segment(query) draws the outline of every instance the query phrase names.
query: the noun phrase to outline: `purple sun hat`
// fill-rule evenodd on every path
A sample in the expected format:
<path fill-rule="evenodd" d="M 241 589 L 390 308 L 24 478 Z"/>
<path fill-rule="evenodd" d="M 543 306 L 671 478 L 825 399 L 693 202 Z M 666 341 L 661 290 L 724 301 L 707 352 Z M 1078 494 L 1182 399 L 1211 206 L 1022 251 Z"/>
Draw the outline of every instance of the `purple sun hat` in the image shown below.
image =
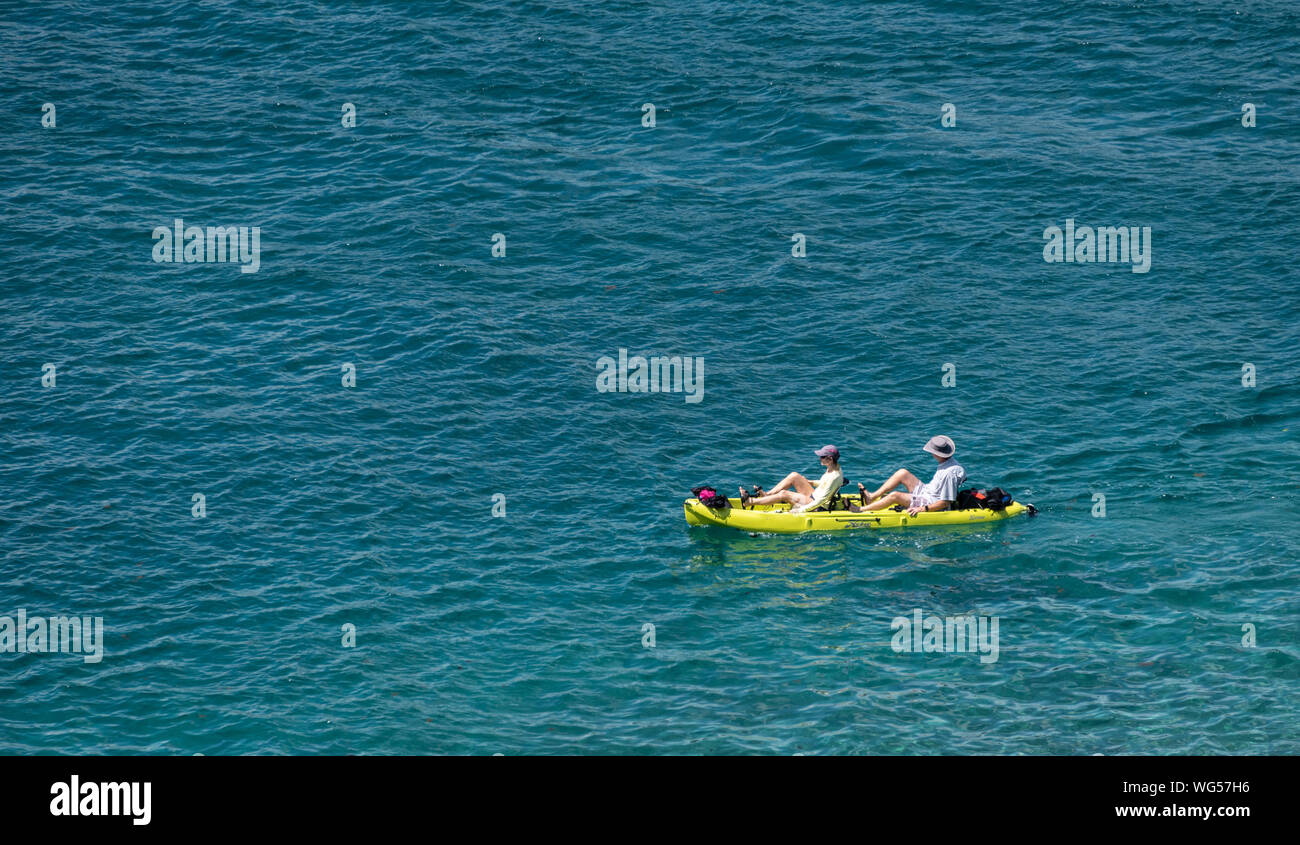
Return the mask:
<path fill-rule="evenodd" d="M 838 463 L 840 458 L 839 450 L 834 445 L 827 445 L 815 451 L 815 454 L 819 457 L 830 457 Z"/>

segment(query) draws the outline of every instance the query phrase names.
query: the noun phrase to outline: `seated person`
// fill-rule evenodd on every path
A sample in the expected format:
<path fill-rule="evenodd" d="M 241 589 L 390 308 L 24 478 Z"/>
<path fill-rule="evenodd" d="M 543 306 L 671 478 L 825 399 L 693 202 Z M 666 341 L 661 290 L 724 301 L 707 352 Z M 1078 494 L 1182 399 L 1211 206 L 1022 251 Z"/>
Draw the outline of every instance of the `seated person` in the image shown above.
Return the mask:
<path fill-rule="evenodd" d="M 905 469 L 899 469 L 874 493 L 868 494 L 864 485 L 858 484 L 864 503 L 862 507 L 850 506 L 850 510 L 857 512 L 875 511 L 895 505 L 902 505 L 908 508 L 908 514 L 913 515 L 923 511 L 941 511 L 953 508 L 959 486 L 967 479 L 964 468 L 954 460 L 955 445 L 949 437 L 940 435 L 931 438 L 923 448 L 934 456 L 939 463 L 934 476 L 928 484 L 922 484 L 917 477 Z M 909 492 L 895 490 L 901 483 Z"/>
<path fill-rule="evenodd" d="M 844 482 L 843 474 L 839 466 L 839 451 L 834 445 L 827 445 L 815 451 L 826 471 L 815 486 L 800 473 L 791 472 L 770 493 L 757 486 L 753 495 L 742 486 L 739 490 L 743 507 L 775 503 L 787 503 L 792 505 L 791 513 L 799 513 L 825 505 Z"/>

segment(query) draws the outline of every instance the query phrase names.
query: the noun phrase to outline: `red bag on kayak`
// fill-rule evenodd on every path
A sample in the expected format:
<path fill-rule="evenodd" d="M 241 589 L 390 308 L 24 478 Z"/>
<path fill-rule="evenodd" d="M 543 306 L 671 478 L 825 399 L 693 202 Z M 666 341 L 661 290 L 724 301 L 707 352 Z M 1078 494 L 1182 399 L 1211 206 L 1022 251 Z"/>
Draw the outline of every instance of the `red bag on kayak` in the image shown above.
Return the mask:
<path fill-rule="evenodd" d="M 729 501 L 714 488 L 710 486 L 701 486 L 692 488 L 692 494 L 699 499 L 701 503 L 710 508 L 717 509 L 729 507 Z"/>

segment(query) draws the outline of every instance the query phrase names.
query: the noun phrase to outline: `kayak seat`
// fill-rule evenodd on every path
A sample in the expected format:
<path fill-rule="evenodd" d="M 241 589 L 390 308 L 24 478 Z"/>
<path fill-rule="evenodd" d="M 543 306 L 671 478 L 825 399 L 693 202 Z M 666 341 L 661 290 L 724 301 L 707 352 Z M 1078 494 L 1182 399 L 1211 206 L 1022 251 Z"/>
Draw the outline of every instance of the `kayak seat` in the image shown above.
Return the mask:
<path fill-rule="evenodd" d="M 850 487 L 851 483 L 846 479 L 837 490 L 833 492 L 825 504 L 817 508 L 812 509 L 812 512 L 823 511 L 829 512 L 839 510 L 848 510 L 848 503 L 842 494 Z"/>

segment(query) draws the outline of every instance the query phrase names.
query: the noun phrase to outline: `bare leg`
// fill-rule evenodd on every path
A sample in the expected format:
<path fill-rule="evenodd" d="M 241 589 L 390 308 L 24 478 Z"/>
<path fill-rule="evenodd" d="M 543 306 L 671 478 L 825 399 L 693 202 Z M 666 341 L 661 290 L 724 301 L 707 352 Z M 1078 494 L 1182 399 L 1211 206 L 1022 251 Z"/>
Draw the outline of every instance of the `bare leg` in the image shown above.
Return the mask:
<path fill-rule="evenodd" d="M 778 493 L 787 489 L 792 489 L 804 494 L 806 496 L 811 497 L 815 487 L 802 475 L 796 472 L 792 472 L 785 477 L 781 482 L 767 491 L 770 494 Z"/>
<path fill-rule="evenodd" d="M 749 499 L 751 505 L 760 505 L 776 503 L 787 503 L 792 505 L 797 505 L 804 504 L 811 501 L 811 495 L 801 494 L 797 491 L 785 490 L 769 494 L 756 498 Z"/>
<path fill-rule="evenodd" d="M 909 491 L 914 489 L 922 483 L 911 473 L 905 469 L 899 469 L 890 477 L 888 481 L 876 490 L 871 496 L 872 499 L 877 499 L 889 492 L 893 490 L 901 484 Z"/>
<path fill-rule="evenodd" d="M 850 510 L 857 512 L 870 512 L 897 505 L 909 506 L 911 502 L 911 494 L 900 491 L 893 491 L 863 507 L 851 506 Z"/>

